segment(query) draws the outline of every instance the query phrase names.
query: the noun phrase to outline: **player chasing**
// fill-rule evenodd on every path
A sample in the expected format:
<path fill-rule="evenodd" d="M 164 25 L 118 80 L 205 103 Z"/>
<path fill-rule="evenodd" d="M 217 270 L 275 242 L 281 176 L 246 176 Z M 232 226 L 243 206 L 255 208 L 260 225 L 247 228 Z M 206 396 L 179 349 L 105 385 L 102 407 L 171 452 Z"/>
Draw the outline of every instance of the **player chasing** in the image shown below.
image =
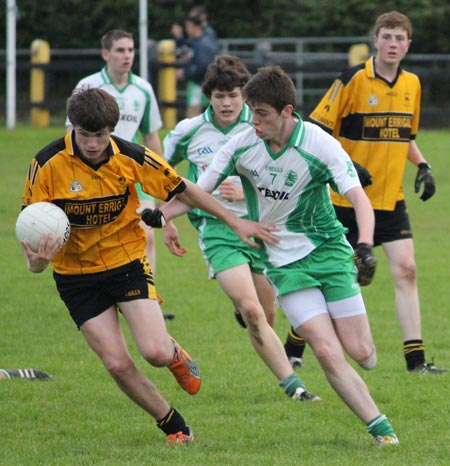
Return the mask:
<path fill-rule="evenodd" d="M 265 243 L 262 249 L 269 278 L 277 290 L 280 305 L 296 331 L 311 347 L 333 389 L 360 420 L 364 422 L 376 445 L 397 445 L 399 441 L 388 418 L 379 411 L 362 378 L 346 359 L 344 351 L 363 368 L 369 370 L 376 366 L 377 357 L 353 259 L 354 250 L 344 237 L 345 229 L 337 219 L 329 197 L 328 188 L 329 183 L 354 205 L 359 230 L 356 251 L 363 262 L 370 262 L 373 241 L 374 215 L 370 203 L 361 186 L 352 161 L 337 141 L 316 125 L 303 122 L 295 111 L 296 95 L 294 84 L 285 72 L 278 66 L 261 68 L 243 88 L 245 99 L 253 113 L 252 126 L 225 144 L 199 179 L 198 184 L 208 192 L 213 192 L 223 180 L 232 175 L 241 176 L 250 219 L 274 224 L 277 228 L 278 243 Z M 161 207 L 159 214 L 169 219 L 189 210 L 187 206 L 175 200 Z"/>
<path fill-rule="evenodd" d="M 159 156 L 147 148 L 112 135 L 119 118 L 119 108 L 114 97 L 101 89 L 91 88 L 73 94 L 68 101 L 68 115 L 74 129 L 64 137 L 54 141 L 40 151 L 32 160 L 26 181 L 22 203 L 23 207 L 35 202 L 53 202 L 65 211 L 71 223 L 71 234 L 63 249 L 60 238 L 55 242 L 51 235 L 42 235 L 38 251 L 34 252 L 26 240 L 21 241 L 28 268 L 33 273 L 43 272 L 51 261 L 57 289 L 73 320 L 88 344 L 97 355 L 118 386 L 128 397 L 156 420 L 158 427 L 165 433 L 168 444 L 186 444 L 193 441 L 193 433 L 182 415 L 166 401 L 153 382 L 138 369 L 130 356 L 120 324 L 118 310 L 122 314 L 132 334 L 141 355 L 154 367 L 168 367 L 184 390 L 193 395 L 200 389 L 201 381 L 199 368 L 193 359 L 167 332 L 148 259 L 145 254 L 145 233 L 139 225 L 141 218 L 136 214 L 139 204 L 135 183 L 141 183 L 145 191 L 165 202 L 177 196 L 182 201 L 210 212 L 234 228 L 245 243 L 257 246 L 250 238 L 256 237 L 269 243 L 277 241 L 272 232 L 274 227 L 243 220 L 223 208 L 209 195 L 196 185 L 180 177 L 176 171 Z"/>
<path fill-rule="evenodd" d="M 418 77 L 402 69 L 400 65 L 411 45 L 412 27 L 409 18 L 395 10 L 378 16 L 374 29 L 374 46 L 377 52 L 364 63 L 346 70 L 335 81 L 311 115 L 311 119 L 339 141 L 350 156 L 372 181 L 365 189 L 375 213 L 374 245 L 381 245 L 389 263 L 395 286 L 395 304 L 403 338 L 403 350 L 407 371 L 411 373 L 440 374 L 447 371 L 436 367 L 433 363 L 426 363 L 421 327 L 421 317 L 413 239 L 402 183 L 407 161 L 418 167 L 414 185 L 416 194 L 423 188 L 421 198 L 424 202 L 435 194 L 435 183 L 431 167 L 424 158 L 415 141 L 419 125 L 421 88 Z M 354 247 L 358 239 L 358 226 L 351 203 L 341 195 L 333 191 L 331 197 L 338 219 L 348 230 L 347 238 Z"/>
<path fill-rule="evenodd" d="M 272 327 L 274 323 L 277 310 L 276 298 L 273 288 L 263 273 L 264 266 L 258 250 L 250 247 L 242 242 L 233 230 L 222 221 L 199 209 L 195 209 L 189 213 L 189 219 L 198 232 L 200 246 L 209 270 L 209 278 L 215 278 L 241 315 L 255 350 L 276 377 L 280 385 L 289 397 L 301 401 L 317 401 L 319 397 L 308 392 L 300 378 L 295 374 L 287 358 L 282 344 Z M 198 178 L 212 161 L 215 153 L 228 141 L 251 127 L 251 111 L 243 101 L 242 88 L 250 78 L 248 70 L 239 58 L 228 55 L 219 55 L 208 68 L 202 86 L 203 92 L 211 104 L 203 114 L 180 122 L 163 141 L 165 158 L 173 167 L 185 160 L 189 161 L 188 176 L 190 181 L 197 182 Z M 223 207 L 243 218 L 249 218 L 239 177 L 228 177 L 213 194 Z M 173 254 L 183 256 L 186 250 L 179 245 L 177 232 L 172 225 L 165 225 L 164 230 L 165 243 Z"/>

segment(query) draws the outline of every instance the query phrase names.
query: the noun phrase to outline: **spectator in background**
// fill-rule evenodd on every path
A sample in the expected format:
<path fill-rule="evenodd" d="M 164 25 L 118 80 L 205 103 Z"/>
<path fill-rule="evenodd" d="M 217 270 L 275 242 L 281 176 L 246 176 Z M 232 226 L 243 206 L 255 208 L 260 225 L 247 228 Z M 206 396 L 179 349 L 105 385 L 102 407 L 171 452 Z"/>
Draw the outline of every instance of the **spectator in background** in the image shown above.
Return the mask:
<path fill-rule="evenodd" d="M 217 45 L 218 37 L 216 32 L 212 26 L 208 22 L 208 17 L 206 7 L 199 5 L 193 7 L 190 11 L 188 15 L 190 17 L 198 17 L 201 19 L 203 31 L 205 36 L 209 37 L 213 43 Z"/>
<path fill-rule="evenodd" d="M 201 86 L 208 66 L 214 59 L 218 52 L 217 44 L 204 32 L 202 20 L 200 16 L 188 16 L 185 21 L 185 31 L 188 38 L 184 38 L 181 27 L 177 24 L 172 25 L 172 33 L 176 41 L 177 55 L 183 66 L 177 69 L 177 80 L 187 80 L 186 95 L 187 93 L 186 102 L 187 107 L 186 114 L 186 118 L 191 118 L 202 113 L 203 109 L 208 105 L 208 101 L 203 95 Z"/>

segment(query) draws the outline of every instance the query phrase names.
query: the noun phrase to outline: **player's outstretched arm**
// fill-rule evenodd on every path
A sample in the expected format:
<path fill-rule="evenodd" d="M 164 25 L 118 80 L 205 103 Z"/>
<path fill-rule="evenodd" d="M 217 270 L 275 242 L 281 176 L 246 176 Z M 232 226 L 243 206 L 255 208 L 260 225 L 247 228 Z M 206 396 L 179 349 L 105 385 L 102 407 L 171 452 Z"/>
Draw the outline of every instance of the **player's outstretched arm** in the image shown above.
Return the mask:
<path fill-rule="evenodd" d="M 186 190 L 182 193 L 177 194 L 177 198 L 186 204 L 193 207 L 197 207 L 208 212 L 224 222 L 234 229 L 243 242 L 253 247 L 260 247 L 250 238 L 255 237 L 271 244 L 278 242 L 277 238 L 273 233 L 277 229 L 272 225 L 261 224 L 242 219 L 229 210 L 225 208 L 208 193 L 199 186 L 187 180 L 184 180 L 187 186 Z M 167 204 L 167 208 L 172 202 L 172 201 Z M 166 212 L 164 205 L 164 216 Z"/>

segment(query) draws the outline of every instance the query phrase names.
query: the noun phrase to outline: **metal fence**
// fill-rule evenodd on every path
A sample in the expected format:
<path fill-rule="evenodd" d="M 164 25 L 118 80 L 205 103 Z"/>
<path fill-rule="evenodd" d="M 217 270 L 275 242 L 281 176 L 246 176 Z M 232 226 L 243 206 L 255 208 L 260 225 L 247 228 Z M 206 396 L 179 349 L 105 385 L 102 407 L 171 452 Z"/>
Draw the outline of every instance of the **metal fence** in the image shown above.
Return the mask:
<path fill-rule="evenodd" d="M 360 43 L 371 44 L 371 37 L 307 38 L 269 38 L 223 39 L 219 41 L 221 52 L 236 55 L 242 58 L 252 73 L 263 64 L 279 64 L 290 74 L 297 88 L 299 112 L 303 115 L 309 114 L 335 77 L 344 69 L 348 67 L 349 50 L 352 45 Z M 65 113 L 65 103 L 73 88 L 80 79 L 88 74 L 98 71 L 104 64 L 99 49 L 52 49 L 51 54 L 51 62 L 43 67 L 46 73 L 45 107 L 51 110 L 52 121 L 63 122 Z M 410 54 L 406 57 L 402 66 L 420 77 L 423 89 L 421 125 L 427 127 L 450 127 L 450 55 L 436 54 Z M 29 118 L 30 106 L 30 49 L 18 49 L 17 54 L 17 115 L 19 120 L 25 121 Z M 157 91 L 159 67 L 156 42 L 149 42 L 149 78 Z M 184 83 L 179 83 L 176 106 L 179 118 L 184 117 Z M 5 119 L 6 108 L 5 89 L 0 89 L 0 121 Z M 5 51 L 0 49 L 0 72 L 5 74 Z M 137 73 L 139 61 L 138 52 L 135 67 Z M 167 103 L 159 102 L 162 107 Z"/>

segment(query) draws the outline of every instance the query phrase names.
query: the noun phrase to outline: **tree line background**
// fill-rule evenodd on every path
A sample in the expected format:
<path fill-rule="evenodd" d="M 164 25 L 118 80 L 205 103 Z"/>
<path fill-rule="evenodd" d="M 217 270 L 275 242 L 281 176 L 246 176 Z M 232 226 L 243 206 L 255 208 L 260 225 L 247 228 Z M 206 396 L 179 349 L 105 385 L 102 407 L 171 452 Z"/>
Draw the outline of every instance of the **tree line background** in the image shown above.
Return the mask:
<path fill-rule="evenodd" d="M 194 4 L 203 4 L 208 10 L 210 23 L 222 38 L 361 36 L 370 34 L 375 18 L 380 14 L 394 9 L 408 15 L 413 24 L 414 31 L 411 52 L 416 53 L 450 53 L 449 29 L 450 19 L 450 0 L 407 0 L 362 2 L 358 0 L 337 1 L 333 0 L 253 0 L 246 7 L 241 0 L 206 0 L 199 2 L 184 0 L 148 0 L 149 38 L 157 41 L 170 37 L 170 28 L 173 22 L 183 22 L 186 13 Z M 17 26 L 17 48 L 28 48 L 35 38 L 47 40 L 53 48 L 98 48 L 100 38 L 108 29 L 119 28 L 133 32 L 136 41 L 138 36 L 139 0 L 98 0 L 91 2 L 84 0 L 55 0 L 49 1 L 17 0 L 19 15 Z M 6 0 L 4 0 L 5 9 L 0 9 L 0 50 L 6 47 Z"/>

